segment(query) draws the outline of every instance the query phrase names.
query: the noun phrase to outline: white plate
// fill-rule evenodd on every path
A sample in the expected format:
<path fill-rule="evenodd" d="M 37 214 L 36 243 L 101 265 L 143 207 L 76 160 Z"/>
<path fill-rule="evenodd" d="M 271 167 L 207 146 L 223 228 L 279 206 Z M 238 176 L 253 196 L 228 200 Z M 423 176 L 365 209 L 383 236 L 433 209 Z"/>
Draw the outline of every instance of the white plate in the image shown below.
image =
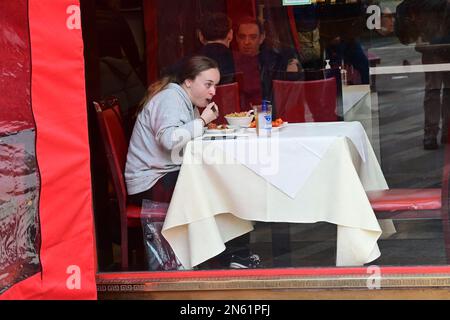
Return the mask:
<path fill-rule="evenodd" d="M 283 124 L 281 126 L 277 127 L 272 127 L 272 131 L 276 131 L 281 129 L 287 126 L 288 124 L 288 122 L 283 122 Z M 247 128 L 246 130 L 250 132 L 256 132 L 256 128 Z"/>
<path fill-rule="evenodd" d="M 230 128 L 228 129 L 207 129 L 206 128 L 205 133 L 210 134 L 227 134 L 231 133 L 235 131 L 235 129 Z"/>

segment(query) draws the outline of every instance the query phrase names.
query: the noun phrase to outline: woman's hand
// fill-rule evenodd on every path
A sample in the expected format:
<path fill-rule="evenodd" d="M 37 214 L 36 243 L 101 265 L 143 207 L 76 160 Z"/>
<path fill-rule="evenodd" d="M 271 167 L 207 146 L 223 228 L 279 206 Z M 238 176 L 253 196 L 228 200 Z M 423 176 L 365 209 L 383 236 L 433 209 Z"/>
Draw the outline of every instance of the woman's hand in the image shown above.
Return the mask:
<path fill-rule="evenodd" d="M 218 106 L 214 102 L 210 102 L 212 103 L 208 104 L 202 113 L 200 117 L 204 122 L 205 124 L 206 125 L 211 122 L 218 118 L 219 114 Z"/>

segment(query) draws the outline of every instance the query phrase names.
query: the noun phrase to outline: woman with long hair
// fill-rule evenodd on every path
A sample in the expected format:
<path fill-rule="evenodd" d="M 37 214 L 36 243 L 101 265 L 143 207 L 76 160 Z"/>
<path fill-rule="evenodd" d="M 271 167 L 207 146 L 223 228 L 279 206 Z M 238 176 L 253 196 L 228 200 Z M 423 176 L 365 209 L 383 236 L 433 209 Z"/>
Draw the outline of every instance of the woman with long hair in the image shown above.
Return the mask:
<path fill-rule="evenodd" d="M 143 103 L 135 124 L 128 151 L 125 175 L 129 200 L 133 203 L 140 205 L 143 199 L 166 202 L 170 202 L 175 187 L 182 160 L 179 154 L 188 141 L 202 135 L 206 125 L 217 118 L 219 114 L 217 105 L 210 101 L 215 94 L 215 86 L 220 82 L 220 75 L 217 63 L 212 59 L 202 56 L 194 56 L 181 62 L 176 75 L 164 77 L 149 87 L 148 93 Z M 254 268 L 259 266 L 260 262 L 259 256 L 250 252 L 249 247 L 249 233 L 228 242 L 226 250 L 206 263 L 207 267 L 215 266 L 237 268 Z M 206 107 L 200 116 L 197 107 Z"/>
<path fill-rule="evenodd" d="M 146 97 L 141 105 L 133 131 L 129 146 L 125 171 L 125 178 L 130 202 L 140 205 L 143 199 L 166 202 L 170 202 L 181 165 L 180 152 L 188 141 L 202 135 L 206 125 L 216 119 L 219 114 L 218 106 L 211 100 L 215 93 L 215 87 L 220 80 L 220 75 L 217 63 L 212 59 L 202 56 L 195 56 L 184 61 L 175 74 L 164 77 L 150 86 Z M 200 116 L 198 107 L 205 108 Z"/>

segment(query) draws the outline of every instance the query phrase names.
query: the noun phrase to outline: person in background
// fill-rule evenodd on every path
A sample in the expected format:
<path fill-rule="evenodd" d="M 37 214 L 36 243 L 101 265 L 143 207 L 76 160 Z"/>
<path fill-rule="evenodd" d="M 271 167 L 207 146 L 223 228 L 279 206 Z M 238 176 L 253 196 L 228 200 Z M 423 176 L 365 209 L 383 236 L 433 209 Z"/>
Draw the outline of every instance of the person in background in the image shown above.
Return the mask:
<path fill-rule="evenodd" d="M 244 110 L 249 109 L 251 104 L 260 104 L 263 99 L 271 101 L 272 91 L 272 78 L 273 72 L 282 71 L 297 72 L 299 69 L 299 62 L 296 56 L 291 52 L 287 53 L 268 48 L 264 45 L 265 33 L 263 26 L 260 22 L 250 17 L 242 19 L 236 26 L 236 41 L 238 50 L 233 53 L 236 71 L 243 73 L 243 86 L 241 94 L 241 108 Z"/>
<path fill-rule="evenodd" d="M 126 59 L 143 82 L 145 81 L 145 77 L 143 68 L 143 64 L 139 55 L 139 51 L 132 31 L 126 19 L 120 11 L 120 0 L 96 0 L 96 21 L 98 34 L 97 39 L 99 54 L 100 57 L 111 57 L 119 59 Z"/>
<path fill-rule="evenodd" d="M 318 11 L 319 6 L 315 3 L 309 5 L 295 6 L 293 10 L 294 10 L 295 21 L 298 33 L 298 38 L 300 45 L 300 61 L 303 68 L 317 70 L 324 67 L 321 55 L 320 34 L 319 27 L 320 29 L 320 23 Z"/>
<path fill-rule="evenodd" d="M 203 46 L 198 53 L 200 55 L 206 56 L 216 61 L 218 64 L 221 75 L 221 84 L 225 80 L 234 75 L 235 71 L 233 55 L 230 49 L 230 44 L 233 39 L 232 21 L 226 14 L 216 12 L 218 13 L 208 13 L 203 16 L 199 23 L 198 34 L 199 39 Z"/>
<path fill-rule="evenodd" d="M 366 3 L 359 1 L 350 3 L 347 2 L 337 6 L 329 6 L 320 12 L 320 40 L 324 53 L 323 60 L 330 60 L 330 64 L 332 68 L 345 67 L 347 71 L 348 84 L 369 84 L 370 80 L 369 73 L 369 60 L 365 51 L 359 39 L 363 36 L 362 32 L 366 29 Z M 330 14 L 337 18 L 330 19 Z"/>
<path fill-rule="evenodd" d="M 356 39 L 345 39 L 340 36 L 338 36 L 331 41 L 326 49 L 326 59 L 329 59 L 331 67 L 340 67 L 352 68 L 357 71 L 359 75 L 359 79 L 355 79 L 352 81 L 351 76 L 349 82 L 356 82 L 351 84 L 369 84 L 369 60 L 362 47 L 361 43 Z M 347 70 L 348 72 L 352 70 Z"/>
<path fill-rule="evenodd" d="M 441 64 L 450 63 L 450 0 L 405 0 L 397 6 L 395 22 L 394 24 L 395 32 L 401 43 L 406 44 L 416 42 L 416 50 L 422 53 L 422 64 Z M 448 121 L 450 105 L 450 71 L 425 72 L 424 118 L 424 133 L 423 146 L 425 150 L 433 150 L 438 148 L 437 137 L 440 129 L 439 125 L 442 120 L 441 140 L 441 144 L 448 144 Z"/>

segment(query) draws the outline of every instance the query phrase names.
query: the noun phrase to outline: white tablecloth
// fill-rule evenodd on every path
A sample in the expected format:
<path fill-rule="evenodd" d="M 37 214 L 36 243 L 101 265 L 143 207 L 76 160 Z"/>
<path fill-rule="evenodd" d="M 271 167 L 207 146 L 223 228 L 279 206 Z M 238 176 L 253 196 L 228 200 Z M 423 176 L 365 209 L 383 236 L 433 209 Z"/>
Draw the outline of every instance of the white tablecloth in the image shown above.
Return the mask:
<path fill-rule="evenodd" d="M 356 147 L 362 159 L 366 161 L 367 137 L 362 125 L 358 122 L 335 122 L 331 123 L 312 123 L 292 124 L 287 127 L 274 132 L 271 139 L 257 138 L 256 134 L 250 135 L 248 139 L 226 140 L 217 141 L 205 145 L 208 149 L 221 148 L 227 156 L 226 163 L 230 163 L 231 158 L 242 164 L 294 199 L 306 181 L 337 137 L 348 137 Z M 297 162 L 301 158 L 301 165 Z"/>
<path fill-rule="evenodd" d="M 271 139 L 296 141 L 296 146 L 308 145 L 312 149 L 302 154 L 316 154 L 320 161 L 310 162 L 292 152 L 292 159 L 287 162 L 297 164 L 298 168 L 308 167 L 309 173 L 293 197 L 280 189 L 274 183 L 239 161 L 232 161 L 223 146 L 204 149 L 205 145 L 218 143 L 199 140 L 191 141 L 186 147 L 179 177 L 163 228 L 163 234 L 184 266 L 190 268 L 197 265 L 222 252 L 225 248 L 224 243 L 253 229 L 252 221 L 307 223 L 326 221 L 337 225 L 337 243 L 336 266 L 356 266 L 366 264 L 380 256 L 377 244 L 381 231 L 364 190 L 386 189 L 387 185 L 369 142 L 364 134 L 362 143 L 354 133 L 358 126 L 353 123 L 330 123 L 310 124 L 297 124 L 281 130 L 279 135 Z M 242 139 L 248 143 L 253 139 L 244 137 L 226 142 L 240 144 Z M 297 172 L 292 172 L 287 179 L 294 180 L 298 179 Z M 323 139 L 330 140 L 323 149 Z M 283 168 L 285 160 L 281 160 L 278 167 Z M 320 148 L 313 147 L 315 139 Z"/>

